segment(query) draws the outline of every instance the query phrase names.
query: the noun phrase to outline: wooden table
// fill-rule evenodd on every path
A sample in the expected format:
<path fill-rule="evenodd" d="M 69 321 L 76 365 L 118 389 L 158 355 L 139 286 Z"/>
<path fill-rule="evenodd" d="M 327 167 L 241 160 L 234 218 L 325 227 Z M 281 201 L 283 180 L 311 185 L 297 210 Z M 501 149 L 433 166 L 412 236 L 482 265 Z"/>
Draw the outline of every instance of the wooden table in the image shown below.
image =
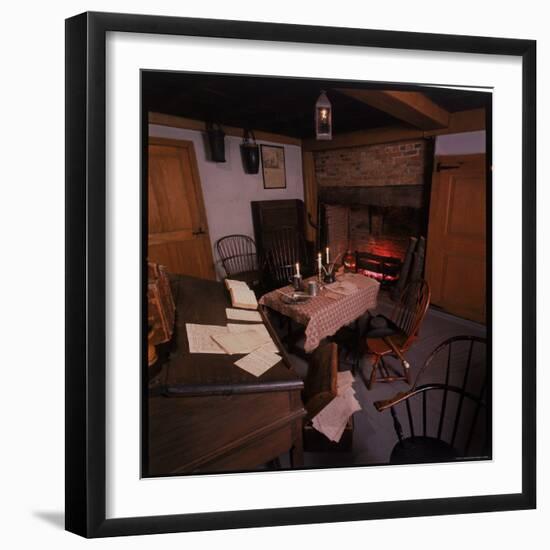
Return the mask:
<path fill-rule="evenodd" d="M 149 476 L 172 474 L 252 470 L 268 462 L 290 449 L 293 466 L 302 465 L 302 420 L 305 413 L 301 399 L 302 382 L 292 369 L 285 352 L 271 326 L 267 326 L 282 354 L 282 360 L 258 378 L 234 365 L 242 355 L 204 354 L 189 353 L 185 323 L 227 325 L 225 309 L 231 305 L 225 286 L 221 283 L 184 276 L 179 276 L 171 281 L 176 304 L 176 321 L 171 354 L 160 375 L 158 387 L 150 393 L 147 412 L 148 432 L 145 473 Z"/>
<path fill-rule="evenodd" d="M 260 304 L 270 308 L 288 317 L 297 323 L 305 327 L 305 335 L 304 352 L 309 353 L 318 347 L 323 339 L 333 335 L 342 327 L 351 323 L 376 306 L 380 285 L 376 280 L 362 275 L 349 273 L 337 279 L 349 281 L 357 287 L 357 291 L 347 296 L 330 292 L 328 286 L 320 290 L 318 296 L 313 297 L 305 303 L 289 305 L 283 301 L 283 293 L 293 293 L 290 286 L 267 293 L 260 300 Z"/>

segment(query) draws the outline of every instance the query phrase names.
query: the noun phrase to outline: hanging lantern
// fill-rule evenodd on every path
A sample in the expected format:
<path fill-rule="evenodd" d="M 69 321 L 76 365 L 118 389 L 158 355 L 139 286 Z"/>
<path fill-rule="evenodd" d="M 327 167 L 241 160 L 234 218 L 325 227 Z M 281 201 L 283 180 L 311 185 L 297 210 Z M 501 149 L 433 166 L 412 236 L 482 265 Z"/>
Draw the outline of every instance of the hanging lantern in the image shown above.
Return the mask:
<path fill-rule="evenodd" d="M 316 140 L 332 140 L 332 107 L 324 90 L 322 91 L 317 101 L 315 108 L 315 120 Z"/>
<path fill-rule="evenodd" d="M 244 129 L 243 140 L 241 144 L 241 152 L 245 174 L 257 174 L 259 171 L 259 146 L 257 145 L 253 131 Z"/>
<path fill-rule="evenodd" d="M 215 162 L 225 162 L 225 141 L 224 143 L 225 134 L 220 124 L 208 122 L 206 126 L 206 131 L 210 148 L 210 152 L 211 160 Z"/>

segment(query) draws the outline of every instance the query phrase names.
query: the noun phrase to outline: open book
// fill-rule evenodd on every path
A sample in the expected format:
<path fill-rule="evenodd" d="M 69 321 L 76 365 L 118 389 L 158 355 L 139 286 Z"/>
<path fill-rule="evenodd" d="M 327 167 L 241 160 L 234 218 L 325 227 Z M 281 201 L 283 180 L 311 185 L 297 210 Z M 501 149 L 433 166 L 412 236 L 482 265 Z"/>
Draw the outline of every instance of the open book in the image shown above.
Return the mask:
<path fill-rule="evenodd" d="M 238 308 L 256 310 L 258 304 L 254 293 L 245 282 L 227 279 L 226 278 L 225 284 L 229 291 L 233 308 Z"/>

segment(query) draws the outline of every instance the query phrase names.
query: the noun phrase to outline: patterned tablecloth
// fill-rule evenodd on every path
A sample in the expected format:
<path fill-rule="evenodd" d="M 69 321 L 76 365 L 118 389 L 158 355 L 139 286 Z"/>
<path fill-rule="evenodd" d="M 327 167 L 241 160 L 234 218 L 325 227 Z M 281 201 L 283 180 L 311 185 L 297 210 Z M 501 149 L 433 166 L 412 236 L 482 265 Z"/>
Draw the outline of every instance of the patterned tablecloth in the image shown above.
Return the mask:
<path fill-rule="evenodd" d="M 261 304 L 289 317 L 298 323 L 305 326 L 305 339 L 304 350 L 308 354 L 318 347 L 323 338 L 334 335 L 340 328 L 352 322 L 361 316 L 368 310 L 376 307 L 380 284 L 374 279 L 361 275 L 348 273 L 339 277 L 337 281 L 348 281 L 358 288 L 350 295 L 338 294 L 330 291 L 330 286 L 324 287 L 320 290 L 318 295 L 301 304 L 291 305 L 284 303 L 282 297 L 283 293 L 292 294 L 292 287 L 288 286 L 265 294 L 260 300 Z"/>

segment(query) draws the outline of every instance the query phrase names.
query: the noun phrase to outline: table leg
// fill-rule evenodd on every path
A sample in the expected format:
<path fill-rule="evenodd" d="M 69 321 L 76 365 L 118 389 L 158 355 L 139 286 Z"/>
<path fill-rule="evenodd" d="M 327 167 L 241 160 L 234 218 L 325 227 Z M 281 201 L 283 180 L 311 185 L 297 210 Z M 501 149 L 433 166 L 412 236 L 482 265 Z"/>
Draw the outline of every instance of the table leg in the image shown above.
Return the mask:
<path fill-rule="evenodd" d="M 297 428 L 297 436 L 291 449 L 290 450 L 290 458 L 291 468 L 299 467 L 303 466 L 304 461 L 303 456 L 303 447 L 302 424 L 301 419 Z"/>

